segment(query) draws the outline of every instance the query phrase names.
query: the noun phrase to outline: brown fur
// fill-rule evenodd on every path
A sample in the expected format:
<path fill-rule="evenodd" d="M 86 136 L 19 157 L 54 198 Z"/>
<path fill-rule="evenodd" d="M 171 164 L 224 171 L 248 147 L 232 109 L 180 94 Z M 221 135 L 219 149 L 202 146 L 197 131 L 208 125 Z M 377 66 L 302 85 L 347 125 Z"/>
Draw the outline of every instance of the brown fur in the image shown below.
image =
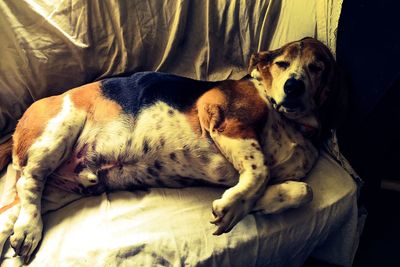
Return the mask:
<path fill-rule="evenodd" d="M 71 97 L 72 101 L 76 107 L 88 111 L 88 119 L 97 122 L 106 121 L 114 118 L 119 115 L 121 111 L 121 107 L 116 103 L 111 100 L 102 97 L 101 93 L 100 82 L 94 82 L 68 91 Z"/>
<path fill-rule="evenodd" d="M 11 203 L 6 205 L 2 207 L 0 207 L 0 214 L 1 214 L 6 211 L 18 204 L 19 204 L 20 200 L 17 194 L 15 198 Z"/>
<path fill-rule="evenodd" d="M 20 203 L 20 201 L 17 191 L 14 193 L 16 193 L 13 201 L 10 203 L 4 206 L 0 207 L 0 214 L 1 214 L 6 211 L 18 204 Z M 16 171 L 16 179 L 17 181 L 20 176 L 20 172 L 18 171 Z"/>
<path fill-rule="evenodd" d="M 200 123 L 203 136 L 205 135 L 205 130 L 209 131 L 212 129 L 216 129 L 221 130 L 221 125 L 224 119 L 223 110 L 227 109 L 228 104 L 228 100 L 226 95 L 222 92 L 220 88 L 215 88 L 208 91 L 200 97 L 196 104 L 197 113 L 194 118 L 196 120 Z"/>
<path fill-rule="evenodd" d="M 62 105 L 62 100 L 61 96 L 53 96 L 51 97 L 45 98 L 33 103 L 25 112 L 23 116 L 17 125 L 13 139 L 14 144 L 13 151 L 13 155 L 16 155 L 18 158 L 18 164 L 22 167 L 26 165 L 28 156 L 27 151 L 36 140 L 42 133 L 48 121 L 54 117 L 61 109 Z"/>
<path fill-rule="evenodd" d="M 267 107 L 254 88 L 252 83 L 243 79 L 242 81 L 228 81 L 222 82 L 220 86 L 209 91 L 200 97 L 196 104 L 196 108 L 198 114 L 191 113 L 193 118 L 189 121 L 194 122 L 199 121 L 204 133 L 205 128 L 208 131 L 215 129 L 227 136 L 233 138 L 256 138 L 257 134 L 267 117 Z M 249 101 L 253 105 L 248 105 Z"/>
<path fill-rule="evenodd" d="M 47 122 L 59 113 L 62 107 L 62 100 L 65 94 L 70 94 L 71 100 L 76 107 L 86 110 L 88 113 L 88 119 L 98 122 L 115 118 L 121 111 L 121 107 L 114 102 L 100 97 L 100 83 L 96 82 L 73 89 L 59 96 L 54 96 L 42 99 L 32 104 L 26 111 L 17 125 L 13 140 L 15 145 L 13 150 L 18 159 L 18 164 L 22 167 L 26 165 L 28 155 L 27 152 L 31 146 L 42 133 L 47 124 Z"/>
<path fill-rule="evenodd" d="M 228 137 L 243 138 L 256 138 L 256 134 L 260 133 L 262 127 L 267 119 L 268 111 L 267 106 L 256 90 L 254 90 L 254 85 L 249 81 L 243 80 L 236 82 L 232 82 L 225 84 L 224 90 L 226 94 L 230 95 L 230 104 L 225 112 L 227 114 L 225 122 L 228 125 L 225 133 Z"/>

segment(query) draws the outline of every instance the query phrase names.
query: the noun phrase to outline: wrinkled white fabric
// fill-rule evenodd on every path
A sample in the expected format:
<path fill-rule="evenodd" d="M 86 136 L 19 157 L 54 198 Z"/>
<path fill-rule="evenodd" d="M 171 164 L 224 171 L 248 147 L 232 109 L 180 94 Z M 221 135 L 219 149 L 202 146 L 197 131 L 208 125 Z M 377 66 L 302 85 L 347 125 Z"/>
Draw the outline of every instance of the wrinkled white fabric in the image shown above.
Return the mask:
<path fill-rule="evenodd" d="M 30 266 L 186 266 L 268 266 L 287 267 L 302 266 L 303 261 L 315 250 L 320 258 L 351 266 L 353 248 L 349 247 L 356 241 L 349 238 L 357 236 L 356 213 L 356 183 L 328 154 L 324 153 L 307 180 L 314 192 L 314 200 L 306 206 L 275 215 L 250 214 L 229 233 L 219 236 L 212 236 L 215 226 L 208 222 L 212 219 L 211 208 L 212 201 L 220 196 L 222 189 L 216 188 L 152 189 L 148 191 L 105 193 L 100 196 L 79 199 L 58 210 L 47 213 L 44 217 L 44 235 L 40 248 Z M 19 266 L 19 258 L 13 258 L 13 251 L 9 248 L 2 266 Z M 49 203 L 44 201 L 45 210 Z"/>
<path fill-rule="evenodd" d="M 144 70 L 157 70 L 202 79 L 215 80 L 241 77 L 246 74 L 248 61 L 253 52 L 276 48 L 288 42 L 307 36 L 316 36 L 335 52 L 336 32 L 342 1 L 264 0 L 205 0 L 168 0 L 164 1 L 148 0 L 91 1 L 87 0 L 3 0 L 0 4 L 0 142 L 12 133 L 16 122 L 24 111 L 34 100 L 63 92 L 68 89 L 88 82 L 110 76 Z M 299 266 L 312 253 L 323 260 L 349 267 L 357 245 L 359 233 L 355 183 L 349 175 L 325 153 L 307 180 L 313 188 L 315 196 L 313 202 L 305 207 L 274 216 L 248 215 L 231 233 L 218 237 L 212 236 L 213 226 L 207 222 L 211 219 L 211 203 L 223 190 L 215 188 L 156 189 L 145 192 L 118 192 L 73 201 L 77 196 L 66 195 L 73 203 L 44 215 L 45 229 L 43 240 L 31 266 L 183 266 Z M 19 258 L 12 258 L 13 251 L 9 248 L 2 266 L 19 265 Z M 6 203 L 13 191 L 4 192 L 6 180 L 4 176 L 0 181 L 1 203 Z M 51 210 L 58 204 L 47 198 L 43 208 Z"/>

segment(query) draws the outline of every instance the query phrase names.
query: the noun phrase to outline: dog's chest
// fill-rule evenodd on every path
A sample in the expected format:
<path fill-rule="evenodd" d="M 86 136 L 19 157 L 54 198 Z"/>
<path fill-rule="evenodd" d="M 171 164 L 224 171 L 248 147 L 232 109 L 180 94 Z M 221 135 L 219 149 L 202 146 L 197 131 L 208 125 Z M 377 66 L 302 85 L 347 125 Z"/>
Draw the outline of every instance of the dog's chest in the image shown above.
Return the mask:
<path fill-rule="evenodd" d="M 318 151 L 309 139 L 305 138 L 303 135 L 294 125 L 283 118 L 278 114 L 271 112 L 270 116 L 263 130 L 263 138 L 261 141 L 264 152 L 267 165 L 270 167 L 271 179 L 275 182 L 279 181 L 300 179 L 307 175 L 313 166 L 318 156 Z"/>
<path fill-rule="evenodd" d="M 237 173 L 232 166 L 219 152 L 210 140 L 203 138 L 193 130 L 185 114 L 162 102 L 157 102 L 141 111 L 135 119 L 126 115 L 122 116 L 118 120 L 99 125 L 89 123 L 85 126 L 77 143 L 77 148 L 73 153 L 72 158 L 57 170 L 58 175 L 65 177 L 77 176 L 85 167 L 94 166 L 102 184 L 109 189 L 125 189 L 129 187 L 166 186 L 177 187 L 190 185 L 197 180 L 228 185 L 235 184 Z"/>

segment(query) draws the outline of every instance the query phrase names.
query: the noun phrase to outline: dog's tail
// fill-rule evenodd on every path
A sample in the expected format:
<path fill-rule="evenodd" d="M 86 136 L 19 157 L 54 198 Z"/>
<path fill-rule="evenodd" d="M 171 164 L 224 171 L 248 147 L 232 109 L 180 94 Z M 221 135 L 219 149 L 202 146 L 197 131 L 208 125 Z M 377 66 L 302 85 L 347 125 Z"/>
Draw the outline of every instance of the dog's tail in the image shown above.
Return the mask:
<path fill-rule="evenodd" d="M 10 162 L 11 160 L 12 142 L 12 138 L 10 137 L 7 141 L 1 144 L 0 145 L 0 171 L 4 169 Z"/>

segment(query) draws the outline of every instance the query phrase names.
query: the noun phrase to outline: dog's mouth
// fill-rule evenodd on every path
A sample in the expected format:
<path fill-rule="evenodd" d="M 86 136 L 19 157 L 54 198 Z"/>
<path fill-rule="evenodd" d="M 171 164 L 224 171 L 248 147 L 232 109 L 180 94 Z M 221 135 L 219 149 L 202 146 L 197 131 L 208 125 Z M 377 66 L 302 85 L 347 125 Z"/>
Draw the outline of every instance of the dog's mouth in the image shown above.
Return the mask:
<path fill-rule="evenodd" d="M 289 99 L 285 99 L 279 103 L 277 103 L 275 99 L 272 96 L 270 99 L 271 105 L 272 103 L 273 108 L 279 112 L 289 114 L 298 114 L 303 112 L 304 110 L 305 109 L 303 104 L 302 101 L 295 99 L 297 100 Z"/>

